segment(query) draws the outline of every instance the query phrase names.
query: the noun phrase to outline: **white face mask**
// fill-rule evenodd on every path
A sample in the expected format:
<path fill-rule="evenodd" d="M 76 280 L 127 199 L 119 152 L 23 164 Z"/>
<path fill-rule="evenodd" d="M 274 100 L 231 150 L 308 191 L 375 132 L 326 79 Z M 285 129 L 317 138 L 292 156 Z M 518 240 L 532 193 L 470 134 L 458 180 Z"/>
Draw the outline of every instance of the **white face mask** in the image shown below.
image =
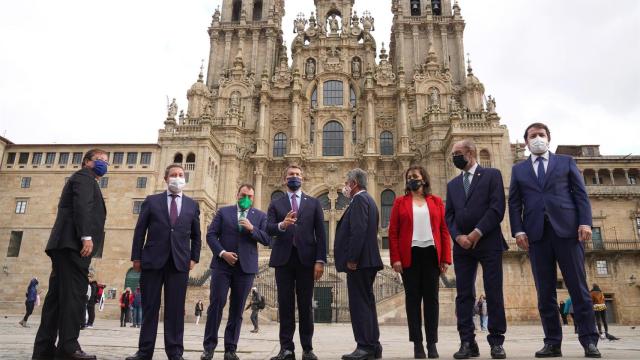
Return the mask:
<path fill-rule="evenodd" d="M 342 193 L 346 198 L 350 198 L 351 196 L 351 191 L 352 189 L 347 185 L 345 185 L 342 189 Z"/>
<path fill-rule="evenodd" d="M 528 144 L 529 149 L 533 154 L 538 155 L 544 154 L 548 150 L 549 146 L 547 139 L 539 136 L 536 137 L 532 139 L 529 139 Z"/>
<path fill-rule="evenodd" d="M 171 192 L 176 193 L 181 192 L 185 186 L 186 184 L 185 178 L 181 177 L 170 177 L 168 180 L 168 187 Z"/>

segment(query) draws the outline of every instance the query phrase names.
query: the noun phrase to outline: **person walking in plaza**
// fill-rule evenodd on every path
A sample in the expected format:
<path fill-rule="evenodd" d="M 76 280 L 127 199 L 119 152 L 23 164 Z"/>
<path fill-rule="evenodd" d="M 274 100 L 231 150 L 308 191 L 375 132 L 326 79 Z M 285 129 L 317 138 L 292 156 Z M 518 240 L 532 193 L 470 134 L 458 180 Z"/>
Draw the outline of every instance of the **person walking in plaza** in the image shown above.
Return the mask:
<path fill-rule="evenodd" d="M 414 343 L 414 358 L 427 358 L 423 343 L 422 324 L 424 320 L 427 353 L 429 358 L 439 358 L 436 344 L 438 340 L 439 306 L 439 287 L 440 275 L 445 273 L 451 262 L 451 238 L 446 224 L 444 205 L 441 198 L 431 194 L 430 178 L 423 166 L 414 165 L 405 170 L 405 195 L 396 199 L 392 207 L 389 225 L 389 250 L 391 263 L 394 270 L 401 275 L 405 293 L 406 311 L 409 330 L 409 340 Z"/>
<path fill-rule="evenodd" d="M 314 281 L 318 281 L 323 274 L 327 256 L 327 245 L 324 227 L 324 214 L 320 202 L 302 191 L 304 179 L 302 169 L 296 165 L 289 165 L 285 170 L 284 182 L 287 189 L 286 195 L 272 201 L 268 210 L 267 232 L 273 237 L 271 256 L 269 265 L 275 269 L 278 302 L 280 353 L 271 360 L 287 360 L 295 358 L 293 337 L 295 330 L 295 319 L 296 299 L 298 308 L 300 342 L 303 349 L 302 360 L 317 360 L 313 350 L 312 341 L 314 330 L 313 308 L 312 310 Z"/>
<path fill-rule="evenodd" d="M 29 327 L 27 324 L 28 319 L 33 312 L 35 306 L 38 298 L 38 292 L 37 288 L 39 283 L 35 277 L 30 280 L 25 296 L 26 297 L 25 304 L 26 312 L 22 320 L 19 321 L 19 324 L 23 327 Z"/>
<path fill-rule="evenodd" d="M 208 308 L 203 345 L 204 351 L 201 356 L 201 360 L 211 360 L 218 343 L 218 332 L 222 319 L 222 313 L 230 293 L 228 320 L 224 334 L 224 360 L 238 360 L 236 353 L 243 317 L 243 312 L 255 275 L 258 271 L 258 242 L 268 247 L 271 239 L 266 232 L 267 217 L 265 213 L 252 207 L 255 193 L 254 187 L 249 184 L 242 184 L 236 193 L 237 204 L 219 208 L 207 232 L 207 242 L 214 255 L 210 267 L 212 271 L 211 275 L 210 304 Z"/>
<path fill-rule="evenodd" d="M 201 317 L 204 310 L 204 306 L 202 300 L 200 300 L 196 303 L 195 308 L 195 314 L 194 312 L 195 318 L 195 324 L 198 325 Z"/>
<path fill-rule="evenodd" d="M 559 311 L 562 321 L 562 325 L 568 325 L 567 315 L 564 310 L 565 303 L 562 299 L 559 303 L 558 307 Z"/>
<path fill-rule="evenodd" d="M 578 334 L 578 330 L 574 312 L 573 303 L 571 297 L 569 297 L 565 300 L 564 311 L 570 318 L 574 328 L 574 333 Z"/>
<path fill-rule="evenodd" d="M 349 307 L 352 328 L 357 347 L 353 352 L 342 356 L 342 360 L 364 360 L 373 358 L 378 359 L 382 358 L 382 347 L 379 340 L 380 334 L 376 308 L 376 303 L 373 286 L 378 271 L 384 269 L 380 254 L 377 235 L 379 222 L 379 216 L 378 209 L 373 198 L 367 193 L 367 173 L 358 167 L 347 172 L 346 179 L 342 192 L 344 196 L 350 199 L 350 203 L 337 225 L 334 246 L 335 265 L 338 272 L 346 272 Z"/>
<path fill-rule="evenodd" d="M 453 258 L 456 277 L 456 305 L 457 327 L 461 342 L 459 350 L 454 355 L 455 359 L 465 359 L 479 355 L 479 349 L 475 337 L 474 313 L 478 315 L 481 330 L 490 330 L 487 338 L 492 358 L 503 359 L 506 355 L 503 345 L 506 328 L 506 319 L 504 306 L 502 256 L 507 247 L 500 225 L 504 217 L 506 207 L 503 180 L 499 170 L 480 166 L 477 161 L 477 146 L 471 139 L 465 139 L 455 143 L 451 149 L 452 163 L 462 172 L 447 184 L 446 214 L 447 222 L 453 241 Z M 486 299 L 482 297 L 476 303 L 475 296 L 475 285 L 477 270 L 479 263 L 482 267 L 483 280 Z"/>
<path fill-rule="evenodd" d="M 90 293 L 87 304 L 87 319 L 86 328 L 93 328 L 94 323 L 95 319 L 95 306 L 98 301 L 97 296 L 98 289 L 97 282 L 90 277 L 90 281 L 89 283 L 90 289 Z"/>
<path fill-rule="evenodd" d="M 87 291 L 89 267 L 92 258 L 103 245 L 106 209 L 103 197 L 97 181 L 106 174 L 108 167 L 108 155 L 104 150 L 92 149 L 83 154 L 82 168 L 71 175 L 65 183 L 59 200 L 56 218 L 45 251 L 51 259 L 52 267 L 47 293 L 43 306 L 40 325 L 35 339 L 32 359 L 50 359 L 55 356 L 68 359 L 89 360 L 96 356 L 85 353 L 78 342 L 79 335 L 84 316 L 84 297 Z M 58 341 L 56 348 L 56 337 Z"/>
<path fill-rule="evenodd" d="M 254 333 L 258 333 L 259 331 L 258 315 L 260 310 L 264 308 L 264 298 L 258 291 L 256 287 L 253 287 L 251 293 L 251 298 L 250 302 L 245 309 L 246 310 L 251 309 L 250 319 L 254 328 L 249 332 Z"/>
<path fill-rule="evenodd" d="M 165 168 L 164 177 L 167 190 L 157 194 L 147 196 L 142 205 L 133 236 L 131 255 L 134 271 L 141 272 L 140 281 L 140 291 L 142 295 L 142 323 L 140 331 L 137 352 L 126 360 L 150 360 L 153 356 L 157 334 L 161 297 L 164 308 L 164 349 L 169 360 L 178 360 L 183 359 L 184 318 L 185 304 L 189 273 L 199 261 L 201 245 L 200 210 L 198 202 L 182 193 L 186 184 L 184 168 L 177 164 L 171 164 Z"/>
<path fill-rule="evenodd" d="M 545 335 L 543 348 L 535 353 L 536 357 L 552 357 L 561 356 L 562 330 L 558 313 L 556 287 L 558 265 L 572 300 L 579 339 L 586 357 L 595 358 L 602 357 L 597 347 L 599 338 L 596 328 L 592 302 L 586 280 L 584 242 L 591 240 L 592 232 L 591 228 L 592 220 L 591 207 L 584 183 L 584 179 L 573 158 L 569 156 L 555 154 L 549 151 L 549 143 L 551 139 L 549 128 L 543 123 L 533 123 L 525 130 L 524 139 L 531 153 L 529 158 L 513 166 L 509 194 L 509 214 L 512 232 L 519 247 L 528 251 L 538 295 L 538 307 Z"/>
<path fill-rule="evenodd" d="M 133 295 L 131 292 L 130 288 L 127 287 L 120 297 L 119 302 L 121 312 L 120 315 L 120 327 L 125 327 L 128 319 L 128 315 L 130 308 L 133 301 Z"/>
<path fill-rule="evenodd" d="M 618 338 L 609 334 L 609 331 L 606 317 L 606 313 L 607 307 L 605 301 L 605 297 L 602 291 L 598 285 L 594 283 L 590 292 L 593 304 L 593 307 L 597 324 L 598 334 L 599 332 L 601 339 L 618 340 Z M 602 327 L 604 327 L 604 334 L 602 331 Z"/>
<path fill-rule="evenodd" d="M 142 323 L 142 294 L 138 285 L 133 295 L 133 302 L 131 307 L 132 311 L 132 323 L 131 327 L 136 327 L 140 328 Z"/>

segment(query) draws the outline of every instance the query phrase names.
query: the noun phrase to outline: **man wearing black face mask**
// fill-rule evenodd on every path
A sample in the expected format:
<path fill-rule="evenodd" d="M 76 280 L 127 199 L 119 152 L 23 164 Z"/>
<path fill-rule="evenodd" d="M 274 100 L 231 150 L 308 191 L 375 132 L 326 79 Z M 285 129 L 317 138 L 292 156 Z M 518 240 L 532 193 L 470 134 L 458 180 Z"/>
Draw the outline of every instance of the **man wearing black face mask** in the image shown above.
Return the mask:
<path fill-rule="evenodd" d="M 453 257 L 457 291 L 456 304 L 457 326 L 461 341 L 460 350 L 453 355 L 457 359 L 466 359 L 480 355 L 475 336 L 475 326 L 473 322 L 473 310 L 475 302 L 475 279 L 478 263 L 482 266 L 489 319 L 488 326 L 489 333 L 487 337 L 490 348 L 491 358 L 502 359 L 506 357 L 503 345 L 506 326 L 503 292 L 502 254 L 507 248 L 500 226 L 505 213 L 505 196 L 502 176 L 498 169 L 480 167 L 476 161 L 476 145 L 470 140 L 463 140 L 454 144 L 452 150 L 453 164 L 463 172 L 449 182 L 447 188 L 446 217 L 449 230 L 454 241 Z"/>
<path fill-rule="evenodd" d="M 275 268 L 278 297 L 280 325 L 279 333 L 281 350 L 272 360 L 282 360 L 295 359 L 293 337 L 295 329 L 295 305 L 297 297 L 300 340 L 303 349 L 302 360 L 313 360 L 318 359 L 313 352 L 312 341 L 314 329 L 312 307 L 314 282 L 321 278 L 327 258 L 327 248 L 322 205 L 318 200 L 302 192 L 301 188 L 303 180 L 302 169 L 296 165 L 289 165 L 285 172 L 285 183 L 287 187 L 287 195 L 272 201 L 267 212 L 267 232 L 274 238 L 269 266 Z"/>
<path fill-rule="evenodd" d="M 74 173 L 65 184 L 60 198 L 56 220 L 45 250 L 52 262 L 52 269 L 49 281 L 48 290 L 43 306 L 40 326 L 36 335 L 32 359 L 80 359 L 89 360 L 97 358 L 82 351 L 78 341 L 80 326 L 84 323 L 86 294 L 88 286 L 88 271 L 92 256 L 102 247 L 106 214 L 105 204 L 97 180 L 107 173 L 108 157 L 104 150 L 92 149 L 85 154 L 83 160 L 83 168 Z"/>

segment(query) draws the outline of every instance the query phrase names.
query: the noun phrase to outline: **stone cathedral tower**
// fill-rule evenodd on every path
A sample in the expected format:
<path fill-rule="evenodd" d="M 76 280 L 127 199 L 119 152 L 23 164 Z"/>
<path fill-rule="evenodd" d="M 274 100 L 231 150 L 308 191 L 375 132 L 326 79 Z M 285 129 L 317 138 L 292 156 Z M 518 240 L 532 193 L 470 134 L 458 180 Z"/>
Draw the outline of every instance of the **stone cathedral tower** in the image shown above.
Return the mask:
<path fill-rule="evenodd" d="M 203 162 L 198 161 L 193 171 L 191 189 L 197 189 L 212 214 L 219 206 L 233 203 L 238 184 L 249 182 L 256 186 L 255 206 L 266 210 L 271 199 L 283 193 L 283 170 L 289 163 L 298 163 L 304 170 L 306 192 L 320 199 L 324 206 L 327 232 L 332 243 L 335 226 L 348 202 L 340 193 L 346 171 L 359 166 L 369 173 L 369 191 L 381 207 L 381 246 L 385 247 L 387 223 L 393 199 L 404 193 L 403 170 L 413 163 L 425 165 L 431 175 L 433 192 L 444 197 L 447 181 L 458 173 L 449 160 L 452 143 L 466 137 L 473 137 L 479 145 L 481 164 L 500 168 L 507 177 L 513 160 L 507 131 L 495 110 L 495 99 L 485 96 L 484 86 L 465 62 L 463 42 L 464 22 L 459 5 L 448 0 L 392 0 L 393 25 L 391 34 L 375 34 L 375 20 L 366 9 L 356 9 L 354 0 L 314 0 L 315 10 L 307 14 L 298 14 L 293 24 L 295 37 L 291 44 L 282 43 L 282 21 L 285 9 L 284 0 L 223 0 L 222 9 L 215 11 L 209 31 L 211 47 L 205 82 L 203 71 L 187 94 L 189 105 L 186 114 L 171 111 L 160 136 L 166 159 L 170 160 L 173 152 L 189 147 Z M 379 48 L 373 36 L 390 36 L 389 49 Z M 291 50 L 291 60 L 287 56 L 287 45 Z"/>

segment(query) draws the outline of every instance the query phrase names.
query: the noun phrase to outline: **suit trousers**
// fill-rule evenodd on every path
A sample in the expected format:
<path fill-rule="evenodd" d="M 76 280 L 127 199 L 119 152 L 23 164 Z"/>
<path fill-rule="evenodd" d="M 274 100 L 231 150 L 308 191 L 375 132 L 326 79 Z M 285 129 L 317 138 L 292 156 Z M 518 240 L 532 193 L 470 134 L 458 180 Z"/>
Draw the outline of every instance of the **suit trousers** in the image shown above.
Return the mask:
<path fill-rule="evenodd" d="M 354 336 L 358 348 L 369 352 L 373 352 L 377 349 L 381 347 L 379 340 L 380 335 L 377 314 L 375 296 L 373 292 L 373 286 L 378 270 L 374 268 L 364 268 L 347 272 L 347 278 L 349 309 L 351 317 L 351 323 Z"/>
<path fill-rule="evenodd" d="M 486 296 L 488 316 L 488 324 L 483 325 L 483 317 L 480 315 L 481 327 L 488 327 L 487 341 L 491 345 L 502 345 L 504 341 L 504 335 L 507 327 L 505 314 L 503 288 L 502 251 L 485 250 L 487 251 L 464 250 L 454 252 L 454 268 L 456 276 L 456 305 L 457 327 L 462 342 L 475 342 L 474 308 L 476 304 L 475 284 L 478 264 L 482 265 L 484 289 Z"/>
<path fill-rule="evenodd" d="M 86 297 L 88 282 L 88 269 L 90 262 L 90 258 L 82 258 L 77 250 L 67 249 L 49 250 L 49 255 L 52 262 L 52 269 L 49 279 L 49 285 L 42 310 L 41 321 L 35 340 L 33 355 L 37 357 L 51 355 L 56 351 L 55 341 L 58 337 L 57 352 L 72 353 L 81 348 L 78 341 L 81 326 L 84 322 Z"/>
<path fill-rule="evenodd" d="M 139 353 L 145 357 L 152 358 L 154 353 L 161 301 L 161 295 L 164 287 L 164 340 L 165 352 L 169 358 L 182 356 L 184 349 L 183 345 L 184 329 L 184 317 L 185 301 L 188 282 L 188 272 L 181 272 L 176 269 L 171 254 L 162 269 L 142 269 L 140 280 L 140 287 L 142 295 L 142 321 L 139 340 Z"/>
<path fill-rule="evenodd" d="M 530 243 L 529 254 L 538 296 L 538 308 L 541 318 L 545 336 L 544 340 L 545 344 L 558 345 L 562 343 L 562 329 L 558 311 L 556 287 L 557 279 L 556 263 L 558 264 L 572 300 L 576 325 L 580 343 L 584 346 L 591 343 L 597 344 L 599 338 L 596 328 L 592 302 L 586 279 L 584 264 L 584 244 L 575 237 L 571 238 L 559 238 L 549 222 L 545 220 L 543 236 L 541 241 Z"/>
<path fill-rule="evenodd" d="M 222 319 L 222 314 L 230 292 L 230 300 L 228 318 L 224 336 L 224 342 L 225 352 L 230 351 L 236 351 L 240 333 L 246 301 L 252 286 L 255 274 L 248 274 L 243 272 L 238 262 L 234 267 L 223 266 L 213 269 L 211 277 L 210 298 L 210 303 L 207 312 L 207 317 L 203 345 L 204 349 L 208 351 L 213 351 L 217 347 L 218 341 L 218 332 Z"/>
<path fill-rule="evenodd" d="M 295 307 L 297 299 L 299 319 L 299 327 L 300 342 L 304 351 L 309 351 L 313 349 L 312 344 L 312 339 L 314 331 L 313 312 L 312 307 L 313 299 L 314 277 L 314 268 L 302 265 L 300 262 L 297 250 L 293 246 L 288 263 L 284 266 L 275 268 L 275 275 L 277 287 L 278 307 L 280 322 L 279 336 L 281 348 L 293 351 L 294 347 L 293 337 L 295 330 Z"/>
<path fill-rule="evenodd" d="M 403 269 L 402 278 L 405 291 L 405 300 L 409 331 L 409 339 L 411 342 L 422 343 L 423 339 L 423 334 L 421 328 L 424 315 L 425 334 L 427 343 L 438 343 L 439 303 L 439 278 L 440 272 L 438 264 L 437 253 L 434 246 L 430 246 L 425 248 L 417 247 L 412 247 L 412 263 L 410 267 Z"/>

